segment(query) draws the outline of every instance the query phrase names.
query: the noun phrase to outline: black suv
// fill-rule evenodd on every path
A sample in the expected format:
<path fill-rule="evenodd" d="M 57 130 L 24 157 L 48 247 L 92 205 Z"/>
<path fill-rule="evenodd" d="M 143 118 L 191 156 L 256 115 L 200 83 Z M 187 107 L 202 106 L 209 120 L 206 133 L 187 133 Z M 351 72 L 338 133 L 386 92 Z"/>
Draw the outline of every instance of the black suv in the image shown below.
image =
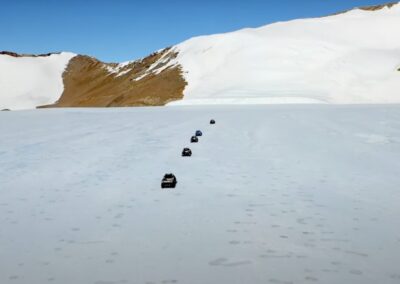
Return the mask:
<path fill-rule="evenodd" d="M 191 149 L 187 148 L 184 148 L 182 152 L 182 156 L 185 157 L 189 157 L 193 154 L 192 153 Z"/>
<path fill-rule="evenodd" d="M 191 139 L 191 143 L 197 143 L 198 141 L 198 137 L 196 136 L 192 136 Z"/>
<path fill-rule="evenodd" d="M 165 174 L 162 180 L 161 184 L 161 188 L 175 188 L 177 183 L 177 180 L 175 176 L 171 173 L 166 173 L 168 174 Z"/>
<path fill-rule="evenodd" d="M 215 120 L 213 119 L 211 119 L 210 122 L 210 124 L 215 124 Z"/>

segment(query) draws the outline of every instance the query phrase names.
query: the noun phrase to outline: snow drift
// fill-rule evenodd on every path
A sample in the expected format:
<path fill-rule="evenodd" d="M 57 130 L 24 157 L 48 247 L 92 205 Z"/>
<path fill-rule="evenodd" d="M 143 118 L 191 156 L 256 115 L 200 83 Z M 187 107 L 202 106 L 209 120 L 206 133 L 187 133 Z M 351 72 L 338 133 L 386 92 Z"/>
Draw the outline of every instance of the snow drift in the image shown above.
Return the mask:
<path fill-rule="evenodd" d="M 184 92 L 184 100 L 178 104 L 214 103 L 216 98 L 221 102 L 238 103 L 242 98 L 244 103 L 256 98 L 260 102 L 284 103 L 304 101 L 315 101 L 333 103 L 400 103 L 400 73 L 398 69 L 400 65 L 400 4 L 374 11 L 354 10 L 341 14 L 322 18 L 306 19 L 278 23 L 254 29 L 245 29 L 231 33 L 193 38 L 176 46 L 175 50 L 180 51 L 175 63 L 182 65 L 188 84 Z"/>
<path fill-rule="evenodd" d="M 44 105 L 53 103 L 59 99 L 63 91 L 63 82 L 62 75 L 69 61 L 76 54 L 63 52 L 59 54 L 52 54 L 48 56 L 39 56 L 35 57 L 31 56 L 16 57 L 7 55 L 0 55 L 0 109 L 4 108 L 17 109 L 25 109 L 34 108 L 40 105 Z"/>

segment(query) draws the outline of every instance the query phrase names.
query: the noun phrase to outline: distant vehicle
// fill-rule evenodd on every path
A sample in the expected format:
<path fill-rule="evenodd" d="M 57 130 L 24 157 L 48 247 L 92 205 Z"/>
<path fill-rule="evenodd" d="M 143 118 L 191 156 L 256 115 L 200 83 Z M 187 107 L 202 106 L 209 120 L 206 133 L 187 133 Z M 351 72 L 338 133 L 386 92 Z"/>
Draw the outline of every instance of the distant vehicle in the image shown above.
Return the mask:
<path fill-rule="evenodd" d="M 211 119 L 210 122 L 210 124 L 215 124 L 216 123 L 214 119 Z"/>
<path fill-rule="evenodd" d="M 182 152 L 182 156 L 185 157 L 189 157 L 193 154 L 192 153 L 191 149 L 187 148 L 184 148 Z"/>
<path fill-rule="evenodd" d="M 199 130 L 198 129 L 195 133 L 195 136 L 202 136 L 202 132 Z"/>
<path fill-rule="evenodd" d="M 176 176 L 171 173 L 166 173 L 168 174 L 165 174 L 161 182 L 161 188 L 175 188 L 177 183 L 177 181 Z"/>
<path fill-rule="evenodd" d="M 196 136 L 192 136 L 191 139 L 191 143 L 197 143 L 198 141 L 198 137 Z"/>

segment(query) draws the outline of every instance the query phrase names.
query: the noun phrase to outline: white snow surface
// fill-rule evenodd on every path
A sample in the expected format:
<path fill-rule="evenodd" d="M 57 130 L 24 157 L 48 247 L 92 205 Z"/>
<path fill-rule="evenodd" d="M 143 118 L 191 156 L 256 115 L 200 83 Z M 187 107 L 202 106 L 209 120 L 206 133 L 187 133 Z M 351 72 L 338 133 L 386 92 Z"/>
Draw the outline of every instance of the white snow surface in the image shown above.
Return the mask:
<path fill-rule="evenodd" d="M 290 97 L 316 100 L 321 102 L 334 103 L 400 103 L 400 74 L 397 70 L 400 66 L 400 3 L 395 6 L 376 11 L 353 10 L 346 13 L 322 18 L 304 19 L 277 23 L 253 29 L 245 29 L 225 34 L 197 37 L 173 47 L 179 54 L 176 60 L 183 68 L 185 78 L 188 84 L 184 92 L 184 100 L 179 104 L 214 103 L 213 99 L 219 99 L 221 103 L 237 102 L 242 99 L 245 104 L 248 97 L 269 98 L 261 102 L 266 103 L 275 102 L 283 97 L 282 103 L 286 103 Z"/>
<path fill-rule="evenodd" d="M 162 108 L 107 109 L 59 109 L 11 112 L 0 112 L 0 252 L 0 283 L 10 284 L 54 283 L 61 284 L 161 283 L 220 284 L 310 283 L 395 284 L 400 283 L 400 105 L 312 105 L 215 106 L 189 106 Z M 172 171 L 179 181 L 176 189 L 160 190 L 161 176 Z M 189 140 L 197 128 L 204 132 L 198 144 L 190 145 Z M 188 146 L 194 151 L 191 158 L 180 158 L 182 148 Z M 207 124 L 212 117 L 217 121 L 214 126 Z"/>
<path fill-rule="evenodd" d="M 15 110 L 24 109 L 31 109 L 41 105 L 45 105 L 55 103 L 60 97 L 64 89 L 62 75 L 68 63 L 76 54 L 65 52 L 43 57 L 14 57 L 6 55 L 0 55 L 0 109 L 6 108 Z"/>

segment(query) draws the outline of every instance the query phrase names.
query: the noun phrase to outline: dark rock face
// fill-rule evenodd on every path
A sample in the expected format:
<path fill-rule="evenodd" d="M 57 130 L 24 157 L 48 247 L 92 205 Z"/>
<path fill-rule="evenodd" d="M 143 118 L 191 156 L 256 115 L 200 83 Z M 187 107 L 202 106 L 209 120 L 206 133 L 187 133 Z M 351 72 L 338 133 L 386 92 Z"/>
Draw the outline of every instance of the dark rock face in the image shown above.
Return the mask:
<path fill-rule="evenodd" d="M 51 56 L 53 54 L 58 54 L 60 53 L 55 53 L 37 54 L 38 55 L 32 54 L 19 54 L 14 52 L 6 51 L 0 51 L 0 55 L 6 55 L 14 57 L 46 57 Z"/>
<path fill-rule="evenodd" d="M 389 2 L 391 3 L 386 3 L 386 4 L 370 6 L 360 7 L 358 9 L 370 11 L 375 11 L 380 10 L 387 7 L 388 8 L 390 8 L 399 3 L 400 2 Z"/>
<path fill-rule="evenodd" d="M 13 52 L 5 51 L 0 51 L 0 55 L 6 55 L 14 57 L 20 57 L 22 56 L 18 54 Z"/>

